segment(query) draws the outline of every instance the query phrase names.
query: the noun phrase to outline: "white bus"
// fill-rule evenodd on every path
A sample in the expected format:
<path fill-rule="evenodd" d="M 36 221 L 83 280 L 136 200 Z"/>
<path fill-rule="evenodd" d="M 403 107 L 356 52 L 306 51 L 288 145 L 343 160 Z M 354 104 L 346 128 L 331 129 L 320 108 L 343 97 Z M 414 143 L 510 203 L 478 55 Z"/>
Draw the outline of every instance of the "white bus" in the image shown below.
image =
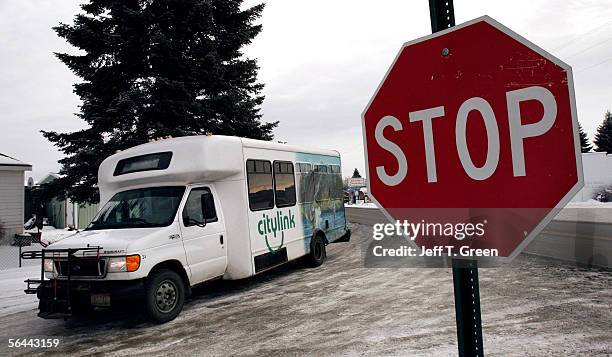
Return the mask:
<path fill-rule="evenodd" d="M 53 318 L 89 309 L 93 306 L 114 306 L 133 296 L 142 299 L 148 315 L 153 321 L 164 322 L 175 318 L 182 310 L 184 299 L 194 285 L 214 279 L 240 279 L 249 277 L 290 261 L 303 257 L 313 266 L 321 265 L 326 256 L 325 247 L 329 242 L 348 241 L 350 235 L 345 218 L 339 153 L 335 151 L 306 149 L 289 145 L 228 136 L 192 136 L 147 143 L 118 153 L 104 160 L 99 169 L 100 210 L 88 228 L 49 246 L 38 254 L 30 253 L 29 258 L 43 258 L 41 280 L 29 280 L 27 292 L 39 294 L 39 316 Z"/>

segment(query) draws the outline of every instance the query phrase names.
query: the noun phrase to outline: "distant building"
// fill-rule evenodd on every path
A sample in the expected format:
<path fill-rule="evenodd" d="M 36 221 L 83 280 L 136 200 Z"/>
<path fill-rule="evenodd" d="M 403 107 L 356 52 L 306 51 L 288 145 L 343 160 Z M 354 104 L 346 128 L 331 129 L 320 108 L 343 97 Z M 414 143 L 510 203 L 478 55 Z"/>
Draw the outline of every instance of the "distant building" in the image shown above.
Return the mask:
<path fill-rule="evenodd" d="M 98 204 L 84 204 L 82 205 L 75 203 L 68 199 L 67 200 L 54 198 L 45 204 L 45 216 L 48 220 L 49 224 L 54 227 L 59 229 L 68 228 L 75 228 L 82 229 L 87 227 L 97 212 Z M 60 177 L 57 173 L 50 173 L 38 182 L 38 186 L 49 183 Z"/>
<path fill-rule="evenodd" d="M 0 153 L 0 243 L 5 244 L 13 239 L 14 235 L 23 233 L 24 215 L 24 183 L 25 179 L 24 172 L 32 170 L 32 166 L 9 156 Z"/>
<path fill-rule="evenodd" d="M 351 188 L 357 188 L 366 187 L 366 179 L 362 177 L 356 177 L 354 178 L 349 178 L 348 181 L 348 186 Z"/>
<path fill-rule="evenodd" d="M 366 190 L 367 183 L 365 178 L 361 177 L 354 177 L 348 178 L 347 185 L 348 187 L 346 191 L 346 202 L 350 204 L 362 203 L 366 201 L 367 193 L 367 188 Z"/>

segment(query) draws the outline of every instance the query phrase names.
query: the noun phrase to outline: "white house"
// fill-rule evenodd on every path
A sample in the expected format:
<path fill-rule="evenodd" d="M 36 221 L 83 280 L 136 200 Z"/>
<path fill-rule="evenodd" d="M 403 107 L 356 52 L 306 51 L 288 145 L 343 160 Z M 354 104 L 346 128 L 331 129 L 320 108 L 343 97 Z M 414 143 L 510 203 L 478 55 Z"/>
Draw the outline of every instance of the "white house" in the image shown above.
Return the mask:
<path fill-rule="evenodd" d="M 5 243 L 10 242 L 15 234 L 23 233 L 24 215 L 24 171 L 31 171 L 32 166 L 9 156 L 0 153 L 0 243 Z"/>
<path fill-rule="evenodd" d="M 85 228 L 91 221 L 97 212 L 98 206 L 97 204 L 77 204 L 68 199 L 66 200 L 54 198 L 46 204 L 45 217 L 48 218 L 50 224 L 56 228 L 61 229 L 69 227 L 81 229 Z M 36 184 L 40 185 L 49 183 L 60 177 L 58 173 L 49 173 Z"/>

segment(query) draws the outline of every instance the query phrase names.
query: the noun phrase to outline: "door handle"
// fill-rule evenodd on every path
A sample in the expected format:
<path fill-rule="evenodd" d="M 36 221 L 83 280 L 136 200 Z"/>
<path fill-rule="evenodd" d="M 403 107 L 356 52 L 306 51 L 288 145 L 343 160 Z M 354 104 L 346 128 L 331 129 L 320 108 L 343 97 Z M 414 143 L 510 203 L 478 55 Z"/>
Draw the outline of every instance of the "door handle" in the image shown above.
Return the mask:
<path fill-rule="evenodd" d="M 221 245 L 225 244 L 224 243 L 224 238 L 222 234 L 220 235 L 219 236 L 219 240 Z"/>

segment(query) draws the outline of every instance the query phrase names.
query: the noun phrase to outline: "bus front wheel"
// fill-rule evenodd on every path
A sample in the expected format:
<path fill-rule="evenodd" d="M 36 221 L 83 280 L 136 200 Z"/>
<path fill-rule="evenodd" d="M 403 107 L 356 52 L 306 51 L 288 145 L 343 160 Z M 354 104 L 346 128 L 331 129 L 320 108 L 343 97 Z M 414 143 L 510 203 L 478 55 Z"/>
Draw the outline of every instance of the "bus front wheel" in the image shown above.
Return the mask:
<path fill-rule="evenodd" d="M 153 321 L 159 323 L 167 322 L 176 318 L 183 308 L 185 296 L 185 292 L 184 283 L 181 277 L 175 271 L 166 269 L 161 269 L 152 273 L 147 280 L 145 299 L 145 307 L 148 317 Z"/>

